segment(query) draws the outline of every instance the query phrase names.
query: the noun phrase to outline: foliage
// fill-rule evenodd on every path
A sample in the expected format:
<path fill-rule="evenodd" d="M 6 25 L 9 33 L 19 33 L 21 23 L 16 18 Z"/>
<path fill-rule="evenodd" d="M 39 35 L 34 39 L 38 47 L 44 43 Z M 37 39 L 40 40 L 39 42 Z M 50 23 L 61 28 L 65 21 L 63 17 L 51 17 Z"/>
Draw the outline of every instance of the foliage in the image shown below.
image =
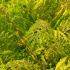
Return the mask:
<path fill-rule="evenodd" d="M 70 57 L 67 56 L 67 57 L 62 58 L 58 63 L 56 66 L 56 69 L 54 70 L 69 70 L 70 68 Z"/>
<path fill-rule="evenodd" d="M 68 70 L 70 66 L 70 60 L 69 62 L 70 54 L 70 1 L 68 0 L 0 0 L 0 70 L 62 70 L 66 69 Z"/>
<path fill-rule="evenodd" d="M 2 64 L 0 67 L 1 70 L 40 70 L 40 68 L 37 64 L 33 64 L 24 60 L 13 60 L 15 61 L 11 61 L 6 64 L 7 65 Z"/>

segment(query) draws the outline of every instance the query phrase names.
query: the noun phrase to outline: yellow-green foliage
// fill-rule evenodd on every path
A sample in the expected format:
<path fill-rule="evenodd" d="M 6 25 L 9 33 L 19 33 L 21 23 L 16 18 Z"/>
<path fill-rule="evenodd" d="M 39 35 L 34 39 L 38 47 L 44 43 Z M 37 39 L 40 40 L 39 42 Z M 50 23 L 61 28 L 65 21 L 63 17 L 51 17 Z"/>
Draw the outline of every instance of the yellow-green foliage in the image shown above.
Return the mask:
<path fill-rule="evenodd" d="M 40 70 L 40 69 L 39 65 L 35 64 L 32 63 L 25 60 L 13 60 L 15 61 L 11 61 L 6 64 L 2 64 L 0 67 L 0 70 Z"/>
<path fill-rule="evenodd" d="M 0 0 L 0 70 L 48 70 L 60 70 L 58 69 L 62 70 L 64 68 L 68 69 L 68 68 L 70 64 L 69 57 L 65 57 L 68 56 L 70 56 L 70 1 L 68 0 Z M 67 66 L 66 64 L 67 62 Z"/>
<path fill-rule="evenodd" d="M 55 70 L 70 70 L 70 57 L 68 56 L 65 57 L 61 59 L 60 60 L 57 64 Z"/>
<path fill-rule="evenodd" d="M 47 64 L 48 62 L 49 66 L 51 63 L 51 66 L 55 65 L 61 57 L 68 55 L 69 55 L 70 51 L 69 48 L 70 44 L 68 43 L 70 43 L 68 38 L 63 32 L 59 30 L 59 26 L 57 30 L 56 30 L 52 28 L 51 27 L 47 21 L 39 20 L 38 21 L 37 20 L 35 24 L 33 24 L 33 25 L 26 34 L 25 38 L 27 38 L 26 42 L 25 39 L 22 39 L 21 41 L 24 46 L 23 40 L 24 42 L 25 40 L 26 45 L 25 43 L 26 47 L 26 49 L 27 47 L 29 51 L 30 50 L 32 55 L 34 55 L 34 56 L 38 63 L 39 59 L 40 60 L 45 63 Z"/>

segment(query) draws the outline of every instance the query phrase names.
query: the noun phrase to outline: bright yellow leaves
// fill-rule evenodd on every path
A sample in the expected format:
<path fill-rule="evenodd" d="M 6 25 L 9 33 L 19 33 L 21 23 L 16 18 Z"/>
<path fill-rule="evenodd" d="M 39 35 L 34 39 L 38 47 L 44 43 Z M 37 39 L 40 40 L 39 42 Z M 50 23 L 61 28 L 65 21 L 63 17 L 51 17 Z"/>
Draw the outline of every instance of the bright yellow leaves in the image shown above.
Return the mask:
<path fill-rule="evenodd" d="M 60 60 L 57 64 L 55 70 L 70 70 L 70 57 L 66 56 L 68 57 L 65 57 L 61 59 Z"/>

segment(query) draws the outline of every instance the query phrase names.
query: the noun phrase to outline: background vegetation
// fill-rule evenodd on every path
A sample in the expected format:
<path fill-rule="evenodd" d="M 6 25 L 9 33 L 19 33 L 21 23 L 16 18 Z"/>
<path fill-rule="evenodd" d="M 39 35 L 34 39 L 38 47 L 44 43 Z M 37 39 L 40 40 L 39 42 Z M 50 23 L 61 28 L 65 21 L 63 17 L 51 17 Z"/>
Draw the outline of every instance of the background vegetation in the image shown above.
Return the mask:
<path fill-rule="evenodd" d="M 70 70 L 70 0 L 0 0 L 0 70 Z"/>

